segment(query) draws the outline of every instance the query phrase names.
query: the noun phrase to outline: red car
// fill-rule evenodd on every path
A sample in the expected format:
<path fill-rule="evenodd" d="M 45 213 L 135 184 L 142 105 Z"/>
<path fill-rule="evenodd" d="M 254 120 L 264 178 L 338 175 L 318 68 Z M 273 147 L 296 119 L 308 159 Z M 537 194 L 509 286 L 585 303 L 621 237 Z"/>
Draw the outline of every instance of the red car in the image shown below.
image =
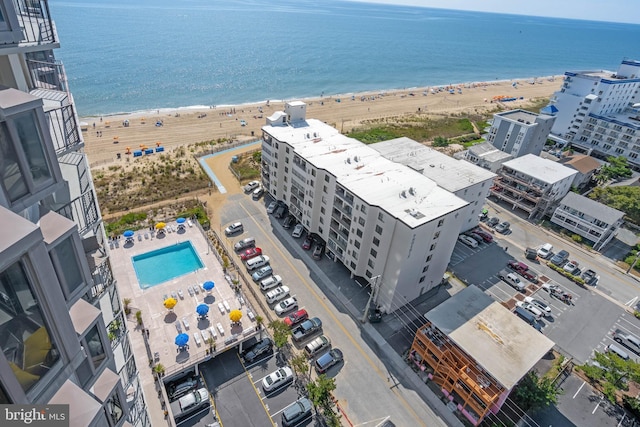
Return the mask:
<path fill-rule="evenodd" d="M 304 240 L 302 244 L 302 248 L 305 250 L 309 250 L 311 248 L 312 242 L 312 240 L 308 235 Z"/>
<path fill-rule="evenodd" d="M 251 248 L 241 253 L 241 258 L 244 262 L 245 261 L 260 255 L 262 254 L 262 252 L 261 248 L 255 247 L 256 248 Z"/>
<path fill-rule="evenodd" d="M 515 271 L 518 274 L 530 281 L 534 283 L 538 282 L 537 276 L 529 270 L 528 265 L 518 261 L 512 260 L 508 262 L 508 267 Z"/>
<path fill-rule="evenodd" d="M 307 319 L 308 319 L 308 314 L 306 310 L 302 309 L 301 309 L 287 316 L 284 320 L 284 322 L 287 326 L 292 327 L 301 322 Z"/>
<path fill-rule="evenodd" d="M 493 239 L 492 235 L 488 233 L 483 230 L 477 229 L 473 230 L 472 229 L 472 233 L 479 236 L 487 243 L 491 243 L 493 240 Z"/>

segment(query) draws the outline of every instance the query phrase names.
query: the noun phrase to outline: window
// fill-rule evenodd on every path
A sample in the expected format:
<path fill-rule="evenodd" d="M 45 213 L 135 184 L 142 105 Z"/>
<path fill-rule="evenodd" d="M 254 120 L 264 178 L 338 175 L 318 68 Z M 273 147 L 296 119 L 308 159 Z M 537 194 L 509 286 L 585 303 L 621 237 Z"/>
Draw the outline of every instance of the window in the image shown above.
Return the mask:
<path fill-rule="evenodd" d="M 47 327 L 44 323 L 44 318 L 30 284 L 27 274 L 26 266 L 20 260 L 0 273 L 0 315 L 3 320 L 0 326 L 0 334 L 3 338 L 0 342 L 0 346 L 10 366 L 22 388 L 26 392 L 44 376 L 60 357 Z"/>
<path fill-rule="evenodd" d="M 433 255 L 429 255 L 426 259 L 425 263 L 426 262 L 430 262 L 432 258 Z"/>
<path fill-rule="evenodd" d="M 290 152 L 290 150 L 288 146 L 286 146 L 285 151 L 288 155 Z M 288 158 L 287 161 L 288 163 Z"/>
<path fill-rule="evenodd" d="M 326 211 L 324 207 L 320 207 L 322 208 L 320 210 L 321 214 L 325 214 Z M 323 201 L 324 203 L 324 200 Z"/>
<path fill-rule="evenodd" d="M 51 252 L 51 258 L 59 280 L 63 284 L 63 288 L 65 288 L 67 296 L 71 294 L 82 285 L 84 281 L 82 275 L 77 259 L 77 257 L 71 237 L 58 244 Z"/>
<path fill-rule="evenodd" d="M 367 210 L 365 205 L 364 204 L 360 206 L 360 210 L 361 212 L 366 214 L 366 210 Z"/>
<path fill-rule="evenodd" d="M 324 181 L 328 183 L 330 182 L 329 176 L 327 175 L 324 176 Z M 326 187 L 325 188 L 326 190 Z"/>
<path fill-rule="evenodd" d="M 380 222 L 384 222 L 384 217 L 383 213 L 379 212 L 378 215 L 378 219 Z"/>
<path fill-rule="evenodd" d="M 327 186 L 325 186 L 327 185 L 323 186 L 323 192 L 326 193 L 327 193 Z"/>
<path fill-rule="evenodd" d="M 358 228 L 357 230 L 356 228 L 356 234 L 358 237 L 362 237 L 363 235 L 363 234 L 362 230 Z"/>
<path fill-rule="evenodd" d="M 359 241 L 357 240 L 354 241 L 354 246 L 359 249 L 361 245 Z"/>
<path fill-rule="evenodd" d="M 443 219 L 439 220 L 439 221 L 437 226 L 440 227 L 444 224 L 444 219 Z"/>
<path fill-rule="evenodd" d="M 382 227 L 378 225 L 376 225 L 375 231 L 377 234 L 381 234 L 382 232 Z"/>
<path fill-rule="evenodd" d="M 15 127 L 26 158 L 27 160 L 31 176 L 35 185 L 41 185 L 51 178 L 51 174 L 48 166 L 40 136 L 38 132 L 38 127 L 35 116 L 35 112 L 29 112 L 17 116 L 14 120 Z"/>
<path fill-rule="evenodd" d="M 429 266 L 425 266 L 422 271 L 424 273 L 428 270 Z"/>
<path fill-rule="evenodd" d="M 438 231 L 434 234 L 433 239 L 437 239 L 439 237 L 440 233 L 440 231 Z"/>
<path fill-rule="evenodd" d="M 360 217 L 358 219 L 358 223 L 363 226 L 365 225 L 365 221 L 364 218 Z"/>
<path fill-rule="evenodd" d="M 322 217 L 320 217 L 319 220 L 320 223 L 323 224 L 324 224 L 324 221 Z"/>
<path fill-rule="evenodd" d="M 374 237 L 372 241 L 375 246 L 379 246 L 380 240 L 376 237 Z"/>
<path fill-rule="evenodd" d="M 356 265 L 355 262 L 351 261 L 350 264 L 351 269 L 356 269 Z"/>
<path fill-rule="evenodd" d="M 370 255 L 372 255 L 375 259 L 377 256 L 377 251 L 373 249 L 370 250 Z"/>
<path fill-rule="evenodd" d="M 316 175 L 316 170 L 314 169 L 311 170 L 311 174 L 314 178 Z"/>
<path fill-rule="evenodd" d="M 373 260 L 369 259 L 367 264 L 368 264 L 369 267 L 374 268 L 375 268 L 375 265 Z"/>
<path fill-rule="evenodd" d="M 105 359 L 105 352 L 103 344 L 98 330 L 98 326 L 94 324 L 94 327 L 86 334 L 85 339 L 85 348 L 88 356 L 91 360 L 93 364 L 94 368 L 98 368 Z"/>
<path fill-rule="evenodd" d="M 2 184 L 7 194 L 10 201 L 14 201 L 28 194 L 28 188 L 26 180 L 22 172 L 17 153 L 13 145 L 5 123 L 0 123 L 0 157 L 3 161 L 3 166 L 0 170 L 2 174 Z"/>
<path fill-rule="evenodd" d="M 430 250 L 433 251 L 436 247 L 436 243 L 435 243 L 431 245 Z"/>
<path fill-rule="evenodd" d="M 285 173 L 286 173 L 290 172 L 289 171 L 287 166 L 286 165 L 284 169 Z"/>
<path fill-rule="evenodd" d="M 372 273 L 368 270 L 366 270 L 365 275 L 368 278 L 372 278 Z"/>
<path fill-rule="evenodd" d="M 425 280 L 426 276 L 424 276 L 420 278 L 419 283 L 423 283 Z"/>

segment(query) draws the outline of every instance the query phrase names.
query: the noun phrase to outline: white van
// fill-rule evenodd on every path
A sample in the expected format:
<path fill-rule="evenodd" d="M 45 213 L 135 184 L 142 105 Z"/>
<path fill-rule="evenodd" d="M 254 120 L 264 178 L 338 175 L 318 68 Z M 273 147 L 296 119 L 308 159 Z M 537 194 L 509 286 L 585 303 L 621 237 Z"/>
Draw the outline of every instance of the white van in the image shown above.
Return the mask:
<path fill-rule="evenodd" d="M 282 280 L 281 276 L 277 275 L 275 275 L 261 281 L 260 283 L 260 287 L 262 291 L 266 291 L 267 290 L 275 287 L 281 284 Z"/>
<path fill-rule="evenodd" d="M 262 187 L 258 187 L 258 188 L 254 190 L 252 194 L 252 198 L 253 200 L 257 200 L 261 198 L 264 193 L 264 189 Z"/>
<path fill-rule="evenodd" d="M 615 354 L 624 360 L 628 360 L 630 358 L 627 352 L 626 352 L 621 348 L 615 344 L 611 344 L 604 348 L 606 352 L 610 352 Z"/>
<path fill-rule="evenodd" d="M 283 299 L 289 295 L 290 289 L 286 286 L 281 286 L 269 291 L 266 295 L 266 300 L 268 304 L 272 304 Z"/>
<path fill-rule="evenodd" d="M 262 255 L 251 259 L 246 262 L 246 266 L 248 271 L 252 271 L 268 264 L 269 262 L 269 257 L 264 255 Z"/>

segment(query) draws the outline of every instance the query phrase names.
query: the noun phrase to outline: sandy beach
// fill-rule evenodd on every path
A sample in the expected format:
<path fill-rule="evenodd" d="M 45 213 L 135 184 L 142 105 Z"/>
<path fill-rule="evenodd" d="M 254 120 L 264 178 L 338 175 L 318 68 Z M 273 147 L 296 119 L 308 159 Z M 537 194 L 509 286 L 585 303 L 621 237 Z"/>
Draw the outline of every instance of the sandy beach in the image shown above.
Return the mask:
<path fill-rule="evenodd" d="M 259 137 L 266 118 L 276 111 L 283 110 L 284 101 L 232 106 L 168 110 L 99 117 L 84 117 L 80 119 L 87 124 L 83 133 L 86 151 L 92 168 L 116 162 L 118 152 L 124 160 L 126 148 L 137 150 L 141 146 L 154 147 L 159 143 L 169 151 L 178 146 L 225 138 L 254 140 Z M 548 98 L 561 87 L 562 76 L 538 77 L 532 85 L 533 79 L 521 79 L 495 82 L 456 84 L 449 86 L 414 88 L 404 90 L 325 96 L 318 98 L 302 99 L 308 104 L 307 117 L 322 120 L 344 132 L 360 126 L 367 121 L 418 113 L 435 116 L 491 111 L 499 106 L 491 101 L 498 96 L 518 98 L 518 100 L 502 104 L 506 109 L 515 109 L 537 98 Z M 128 119 L 128 126 L 123 125 Z"/>

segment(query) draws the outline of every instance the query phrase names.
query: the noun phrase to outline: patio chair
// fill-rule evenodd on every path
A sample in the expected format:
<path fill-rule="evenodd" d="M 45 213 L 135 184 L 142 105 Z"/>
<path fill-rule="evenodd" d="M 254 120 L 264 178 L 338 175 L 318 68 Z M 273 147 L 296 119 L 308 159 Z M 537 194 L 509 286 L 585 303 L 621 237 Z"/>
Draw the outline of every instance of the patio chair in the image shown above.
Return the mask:
<path fill-rule="evenodd" d="M 195 293 L 195 294 L 199 294 L 199 285 L 197 284 L 195 285 L 193 285 L 193 289 Z"/>
<path fill-rule="evenodd" d="M 189 219 L 187 222 L 187 223 L 190 228 L 193 227 L 193 222 Z"/>
<path fill-rule="evenodd" d="M 148 233 L 145 232 L 144 235 L 145 240 L 148 240 L 149 236 Z"/>
<path fill-rule="evenodd" d="M 224 329 L 221 323 L 219 321 L 217 324 L 217 328 L 220 334 L 220 335 L 224 335 Z"/>
<path fill-rule="evenodd" d="M 168 295 L 166 294 L 164 294 L 163 297 L 163 302 L 167 300 L 168 299 Z"/>
<path fill-rule="evenodd" d="M 175 291 L 171 291 L 171 296 L 175 299 L 177 300 L 178 298 L 176 291 L 174 290 Z"/>
<path fill-rule="evenodd" d="M 182 322 L 186 330 L 189 330 L 189 323 L 187 317 L 183 317 L 182 320 Z"/>
<path fill-rule="evenodd" d="M 181 327 L 180 321 L 176 321 L 175 324 L 176 328 L 178 332 L 178 333 L 182 333 L 182 325 Z"/>
<path fill-rule="evenodd" d="M 207 341 L 209 337 L 209 333 L 208 332 L 205 328 L 204 330 L 201 330 L 202 339 L 206 342 Z"/>
<path fill-rule="evenodd" d="M 251 321 L 254 321 L 255 320 L 255 316 L 253 312 L 249 310 L 248 309 L 247 314 L 248 316 Z"/>
<path fill-rule="evenodd" d="M 166 229 L 167 232 L 170 233 L 172 232 L 170 231 L 172 231 L 170 226 L 167 226 Z"/>
<path fill-rule="evenodd" d="M 218 307 L 221 313 L 221 314 L 225 314 L 225 309 L 222 303 L 218 303 Z"/>
<path fill-rule="evenodd" d="M 181 288 L 180 290 L 179 288 L 178 292 L 178 296 L 179 294 L 180 299 L 184 299 L 184 294 Z"/>
<path fill-rule="evenodd" d="M 217 338 L 217 333 L 214 327 L 212 325 L 209 329 L 209 330 L 211 334 L 211 335 L 214 339 Z"/>
<path fill-rule="evenodd" d="M 194 292 L 192 286 L 188 286 L 187 288 L 189 295 L 193 297 L 194 296 Z"/>
<path fill-rule="evenodd" d="M 230 312 L 230 306 L 226 300 L 223 302 L 225 309 L 228 311 L 226 312 Z"/>
<path fill-rule="evenodd" d="M 138 241 L 140 242 L 142 241 L 142 237 L 139 233 L 137 236 Z"/>
<path fill-rule="evenodd" d="M 198 346 L 201 346 L 202 341 L 198 332 L 194 332 L 193 335 L 195 341 Z"/>

